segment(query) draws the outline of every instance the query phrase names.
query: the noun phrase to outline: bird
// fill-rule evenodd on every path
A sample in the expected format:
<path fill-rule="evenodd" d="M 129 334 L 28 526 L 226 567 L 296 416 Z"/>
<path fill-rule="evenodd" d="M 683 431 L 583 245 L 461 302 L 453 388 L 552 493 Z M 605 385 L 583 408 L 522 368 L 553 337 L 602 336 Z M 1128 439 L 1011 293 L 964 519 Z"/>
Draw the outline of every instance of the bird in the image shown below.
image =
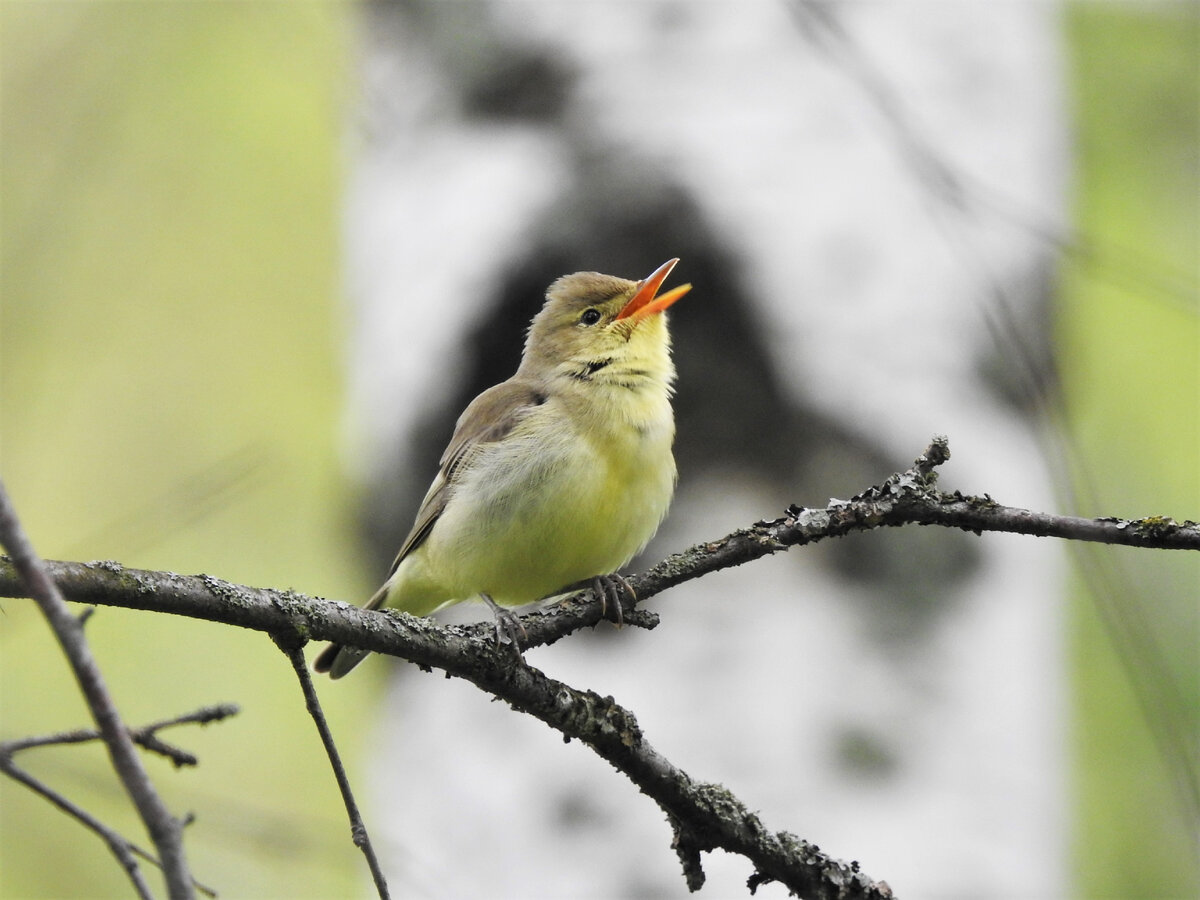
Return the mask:
<path fill-rule="evenodd" d="M 528 328 L 520 363 L 514 376 L 480 393 L 464 410 L 385 582 L 365 605 L 369 610 L 390 607 L 423 617 L 452 604 L 479 597 L 493 609 L 499 642 L 502 623 L 516 647 L 515 619 L 507 609 L 561 594 L 564 588 L 592 579 L 602 599 L 624 580 L 617 574 L 651 539 L 668 512 L 677 477 L 673 451 L 675 425 L 671 401 L 676 376 L 665 310 L 692 289 L 690 283 L 657 293 L 679 260 L 670 259 L 638 282 L 590 271 L 558 277 L 546 291 L 545 301 Z M 369 654 L 358 647 L 329 644 L 314 660 L 314 670 L 340 679 Z"/>

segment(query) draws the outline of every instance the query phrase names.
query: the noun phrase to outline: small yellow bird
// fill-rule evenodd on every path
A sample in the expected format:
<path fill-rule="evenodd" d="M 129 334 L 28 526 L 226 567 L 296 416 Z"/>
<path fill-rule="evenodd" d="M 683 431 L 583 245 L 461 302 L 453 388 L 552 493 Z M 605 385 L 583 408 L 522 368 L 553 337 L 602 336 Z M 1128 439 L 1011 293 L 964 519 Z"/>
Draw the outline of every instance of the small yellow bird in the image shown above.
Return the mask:
<path fill-rule="evenodd" d="M 666 514 L 677 477 L 672 451 L 675 428 L 670 400 L 675 373 L 664 311 L 692 288 L 688 283 L 658 296 L 658 290 L 678 261 L 673 258 L 639 282 L 588 271 L 561 277 L 548 288 L 544 308 L 533 318 L 516 375 L 476 396 L 462 415 L 386 582 L 366 604 L 369 609 L 391 606 L 421 617 L 475 596 L 487 601 L 501 621 L 501 607 L 519 606 L 548 596 L 576 582 L 595 577 L 601 585 L 648 543 Z M 368 655 L 358 648 L 331 644 L 315 660 L 314 669 L 339 679 Z"/>

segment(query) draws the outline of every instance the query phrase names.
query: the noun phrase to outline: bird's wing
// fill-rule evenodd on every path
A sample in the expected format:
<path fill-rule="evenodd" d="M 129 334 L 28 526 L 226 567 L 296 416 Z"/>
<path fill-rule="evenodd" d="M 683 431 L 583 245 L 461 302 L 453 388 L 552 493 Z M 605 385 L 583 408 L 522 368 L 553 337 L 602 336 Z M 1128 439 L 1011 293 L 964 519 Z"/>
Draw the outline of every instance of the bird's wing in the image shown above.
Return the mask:
<path fill-rule="evenodd" d="M 458 419 L 454 433 L 440 461 L 440 467 L 418 511 L 416 519 L 391 568 L 393 574 L 404 558 L 425 540 L 446 506 L 462 473 L 467 470 L 480 447 L 503 439 L 529 411 L 545 402 L 546 394 L 536 384 L 524 379 L 513 378 L 484 391 L 471 402 Z"/>

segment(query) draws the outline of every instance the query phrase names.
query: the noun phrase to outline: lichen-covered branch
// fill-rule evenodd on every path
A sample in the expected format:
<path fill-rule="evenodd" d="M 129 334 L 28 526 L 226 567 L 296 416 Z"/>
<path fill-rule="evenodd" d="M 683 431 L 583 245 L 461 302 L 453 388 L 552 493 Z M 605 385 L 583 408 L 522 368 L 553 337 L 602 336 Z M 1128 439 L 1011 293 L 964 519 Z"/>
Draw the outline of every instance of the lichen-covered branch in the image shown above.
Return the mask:
<path fill-rule="evenodd" d="M 674 846 L 693 890 L 704 882 L 699 853 L 717 848 L 745 855 L 756 868 L 749 887 L 776 879 L 801 897 L 890 897 L 887 885 L 824 855 L 815 847 L 787 833 L 770 831 L 723 787 L 697 782 L 662 757 L 644 738 L 632 713 L 607 698 L 571 687 L 530 666 L 515 663 L 512 654 L 494 646 L 491 626 L 452 627 L 393 611 L 366 611 L 348 603 L 331 602 L 295 593 L 235 585 L 213 577 L 132 570 L 115 563 L 50 563 L 50 572 L 72 600 L 181 614 L 302 639 L 330 640 L 400 657 L 465 679 L 588 746 L 628 776 L 663 808 L 675 831 Z M 950 457 L 946 439 L 937 437 L 911 468 L 847 501 L 832 501 L 824 508 L 789 507 L 781 518 L 757 523 L 670 557 L 628 582 L 637 598 L 623 596 L 625 622 L 653 628 L 658 617 L 635 605 L 666 589 L 717 570 L 736 566 L 792 547 L 858 531 L 913 524 L 953 527 L 977 532 L 997 531 L 1166 549 L 1200 549 L 1200 525 L 1158 517 L 1136 520 L 1056 516 L 1003 506 L 991 499 L 937 491 L 935 469 Z M 604 615 L 600 597 L 585 591 L 521 619 L 525 628 L 524 649 L 551 643 L 579 629 L 596 625 Z M 0 596 L 21 596 L 23 591 L 9 564 L 0 560 Z"/>
<path fill-rule="evenodd" d="M 1157 549 L 1200 550 L 1200 524 L 1189 520 L 1181 523 L 1167 517 L 1155 516 L 1134 520 L 1103 517 L 1092 519 L 1043 513 L 1001 505 L 986 494 L 974 496 L 937 491 L 935 468 L 950 458 L 947 439 L 937 436 L 910 469 L 893 476 L 847 501 L 833 500 L 824 508 L 789 507 L 781 518 L 756 523 L 715 541 L 699 544 L 654 566 L 643 576 L 629 579 L 639 597 L 644 599 L 668 588 L 710 572 L 740 565 L 789 548 L 851 533 L 908 525 L 935 525 L 975 532 L 1002 532 Z"/>

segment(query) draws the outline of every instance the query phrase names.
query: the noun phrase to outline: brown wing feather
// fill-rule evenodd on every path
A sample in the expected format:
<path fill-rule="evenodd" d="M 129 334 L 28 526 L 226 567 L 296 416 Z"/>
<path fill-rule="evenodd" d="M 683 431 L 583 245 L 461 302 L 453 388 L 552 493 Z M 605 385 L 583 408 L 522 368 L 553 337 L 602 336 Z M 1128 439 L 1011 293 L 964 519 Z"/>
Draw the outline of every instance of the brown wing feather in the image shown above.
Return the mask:
<path fill-rule="evenodd" d="M 472 458 L 480 446 L 503 439 L 529 410 L 546 401 L 546 395 L 535 382 L 513 378 L 480 394 L 460 416 L 450 442 L 440 461 L 440 468 L 418 511 L 416 519 L 391 568 L 393 574 L 403 559 L 426 539 L 452 496 L 458 474 L 470 467 Z M 315 672 L 328 672 L 334 678 L 341 678 L 368 655 L 367 651 L 331 644 L 314 661 Z M 386 602 L 389 590 L 386 582 L 365 605 L 369 609 L 377 609 Z"/>
<path fill-rule="evenodd" d="M 547 396 L 536 384 L 526 379 L 514 377 L 483 392 L 472 401 L 458 419 L 454 433 L 440 461 L 440 467 L 417 513 L 415 521 L 392 565 L 389 575 L 394 573 L 404 558 L 427 538 L 450 498 L 459 473 L 470 467 L 472 458 L 480 446 L 500 440 L 510 432 L 529 410 L 545 402 Z M 378 593 L 368 608 L 377 608 L 384 600 Z"/>

